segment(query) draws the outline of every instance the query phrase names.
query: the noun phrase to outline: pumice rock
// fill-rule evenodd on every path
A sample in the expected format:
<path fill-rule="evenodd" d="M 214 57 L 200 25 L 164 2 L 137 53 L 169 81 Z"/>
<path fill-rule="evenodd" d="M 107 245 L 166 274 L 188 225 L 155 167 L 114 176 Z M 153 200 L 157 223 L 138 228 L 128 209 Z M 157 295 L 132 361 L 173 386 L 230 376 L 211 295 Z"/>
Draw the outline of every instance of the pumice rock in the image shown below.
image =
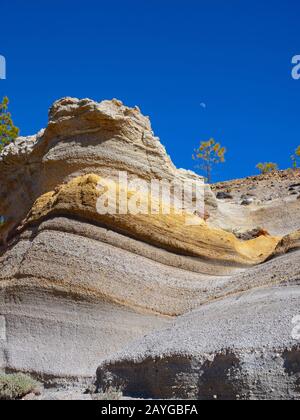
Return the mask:
<path fill-rule="evenodd" d="M 163 192 L 158 214 L 121 212 L 101 213 L 96 205 L 108 189 L 101 187 L 102 180 L 109 179 L 119 195 L 124 186 L 117 176 L 121 172 L 126 173 L 129 181 L 138 180 L 149 183 L 154 179 L 171 183 L 190 182 L 203 183 L 203 179 L 191 171 L 176 168 L 157 137 L 153 134 L 149 119 L 141 114 L 139 108 L 128 108 L 116 99 L 99 103 L 88 99 L 62 98 L 50 108 L 48 126 L 34 136 L 19 138 L 0 153 L 0 214 L 5 218 L 0 230 L 1 247 L 0 262 L 0 368 L 31 372 L 43 378 L 72 378 L 77 381 L 94 375 L 98 366 L 98 389 L 109 386 L 107 377 L 113 377 L 114 382 L 127 384 L 123 391 L 136 396 L 135 377 L 142 377 L 142 397 L 184 397 L 211 398 L 210 388 L 221 398 L 240 396 L 265 398 L 271 386 L 276 396 L 297 396 L 296 377 L 285 373 L 284 365 L 271 362 L 274 352 L 284 355 L 280 360 L 289 370 L 289 360 L 299 353 L 284 329 L 297 313 L 300 270 L 299 257 L 300 201 L 290 195 L 289 186 L 299 183 L 300 172 L 280 172 L 272 177 L 258 177 L 203 187 L 202 197 L 205 207 L 202 213 L 187 204 L 179 214 L 175 199 L 169 214 L 162 213 L 169 200 Z M 280 314 L 285 318 L 273 341 L 259 333 L 270 329 L 272 316 L 280 324 Z M 129 200 L 139 191 L 139 205 L 149 202 L 149 192 L 132 186 L 125 193 Z M 253 381 L 262 381 L 265 369 L 272 369 L 273 380 L 256 389 Z M 241 206 L 241 195 L 254 194 L 256 198 L 249 206 Z M 158 376 L 143 380 L 155 362 Z M 221 371 L 224 384 L 218 387 L 214 374 Z M 230 200 L 218 199 L 220 191 L 230 191 Z M 232 383 L 231 371 L 241 378 L 238 383 Z M 215 323 L 206 340 L 206 326 L 212 325 L 212 319 Z M 254 321 L 243 327 L 246 317 Z M 202 379 L 196 380 L 197 372 L 203 372 Z M 174 190 L 174 195 L 178 200 L 182 194 Z M 196 198 L 190 193 L 191 202 Z M 187 382 L 181 385 L 183 376 Z"/>

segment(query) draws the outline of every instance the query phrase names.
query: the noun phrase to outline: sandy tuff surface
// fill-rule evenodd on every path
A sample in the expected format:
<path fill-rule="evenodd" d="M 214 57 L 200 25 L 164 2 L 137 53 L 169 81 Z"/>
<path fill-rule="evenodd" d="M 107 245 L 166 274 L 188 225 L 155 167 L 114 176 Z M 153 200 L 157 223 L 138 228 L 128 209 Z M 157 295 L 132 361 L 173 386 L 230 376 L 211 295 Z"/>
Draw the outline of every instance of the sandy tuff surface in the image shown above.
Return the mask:
<path fill-rule="evenodd" d="M 172 326 L 149 335 L 125 349 L 111 361 L 104 362 L 98 369 L 99 386 L 105 389 L 108 383 L 123 387 L 125 394 L 155 398 L 244 399 L 256 398 L 263 399 L 299 399 L 299 341 L 292 336 L 295 325 L 292 321 L 299 314 L 300 294 L 299 283 L 284 287 L 273 287 L 266 289 L 259 289 L 236 295 L 204 306 L 176 320 Z M 299 253 L 288 259 L 292 266 L 299 257 Z"/>

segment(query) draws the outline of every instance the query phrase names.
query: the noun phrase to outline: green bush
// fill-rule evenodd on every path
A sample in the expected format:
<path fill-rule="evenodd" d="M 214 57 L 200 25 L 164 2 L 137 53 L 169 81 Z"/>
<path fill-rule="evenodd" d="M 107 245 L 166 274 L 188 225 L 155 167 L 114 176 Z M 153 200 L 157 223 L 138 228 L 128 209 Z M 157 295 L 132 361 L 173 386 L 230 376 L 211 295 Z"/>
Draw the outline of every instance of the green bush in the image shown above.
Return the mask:
<path fill-rule="evenodd" d="M 4 375 L 0 375 L 0 400 L 15 400 L 20 399 L 28 394 L 34 392 L 38 392 L 39 384 L 29 376 L 19 373 L 16 374 Z"/>

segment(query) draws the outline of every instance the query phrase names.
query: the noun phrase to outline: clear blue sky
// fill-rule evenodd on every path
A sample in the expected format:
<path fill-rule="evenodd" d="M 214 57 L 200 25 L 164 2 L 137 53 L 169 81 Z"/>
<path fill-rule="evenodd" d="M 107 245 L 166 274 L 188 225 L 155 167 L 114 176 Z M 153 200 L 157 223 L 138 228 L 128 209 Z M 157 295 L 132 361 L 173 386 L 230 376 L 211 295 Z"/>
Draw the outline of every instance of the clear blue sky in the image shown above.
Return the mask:
<path fill-rule="evenodd" d="M 48 108 L 54 100 L 64 96 L 89 97 L 97 100 L 118 98 L 130 106 L 139 105 L 143 112 L 151 117 L 153 128 L 177 166 L 193 169 L 192 152 L 199 141 L 214 137 L 228 148 L 227 163 L 218 169 L 216 180 L 246 176 L 256 173 L 255 165 L 259 161 L 277 161 L 283 169 L 290 164 L 289 157 L 300 141 L 299 109 L 300 105 L 300 82 L 291 78 L 291 58 L 300 52 L 300 0 L 225 0 L 117 0 L 113 1 L 91 0 L 80 1 L 76 0 L 1 0 L 1 29 L 0 52 L 7 59 L 7 81 L 0 80 L 0 96 L 10 96 L 13 116 L 23 135 L 33 134 L 46 125 Z M 200 103 L 206 103 L 206 110 Z"/>

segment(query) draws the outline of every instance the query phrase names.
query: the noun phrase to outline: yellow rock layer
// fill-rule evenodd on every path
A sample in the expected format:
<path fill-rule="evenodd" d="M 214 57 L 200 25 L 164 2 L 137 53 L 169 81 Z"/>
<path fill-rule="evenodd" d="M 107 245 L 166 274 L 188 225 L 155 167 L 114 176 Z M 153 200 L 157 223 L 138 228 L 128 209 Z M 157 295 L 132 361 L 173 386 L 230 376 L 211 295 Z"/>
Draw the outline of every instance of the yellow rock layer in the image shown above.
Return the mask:
<path fill-rule="evenodd" d="M 198 216 L 198 225 L 187 225 L 186 222 L 188 217 L 196 217 L 186 212 L 182 214 L 175 214 L 174 208 L 169 215 L 159 214 L 98 214 L 97 209 L 97 201 L 101 194 L 107 194 L 108 189 L 98 187 L 101 179 L 98 175 L 91 174 L 73 179 L 69 183 L 59 186 L 55 190 L 42 195 L 34 204 L 32 210 L 23 223 L 23 227 L 29 224 L 33 224 L 52 215 L 63 215 L 73 217 L 79 217 L 91 222 L 97 223 L 140 240 L 176 253 L 203 258 L 210 260 L 243 265 L 254 265 L 262 262 L 272 255 L 281 238 L 269 236 L 261 236 L 255 239 L 247 241 L 240 241 L 232 234 L 220 229 L 211 228 Z M 140 200 L 148 202 L 149 197 L 147 192 L 140 194 Z M 132 197 L 138 191 L 127 191 L 127 197 Z M 117 193 L 124 186 L 117 185 Z"/>

